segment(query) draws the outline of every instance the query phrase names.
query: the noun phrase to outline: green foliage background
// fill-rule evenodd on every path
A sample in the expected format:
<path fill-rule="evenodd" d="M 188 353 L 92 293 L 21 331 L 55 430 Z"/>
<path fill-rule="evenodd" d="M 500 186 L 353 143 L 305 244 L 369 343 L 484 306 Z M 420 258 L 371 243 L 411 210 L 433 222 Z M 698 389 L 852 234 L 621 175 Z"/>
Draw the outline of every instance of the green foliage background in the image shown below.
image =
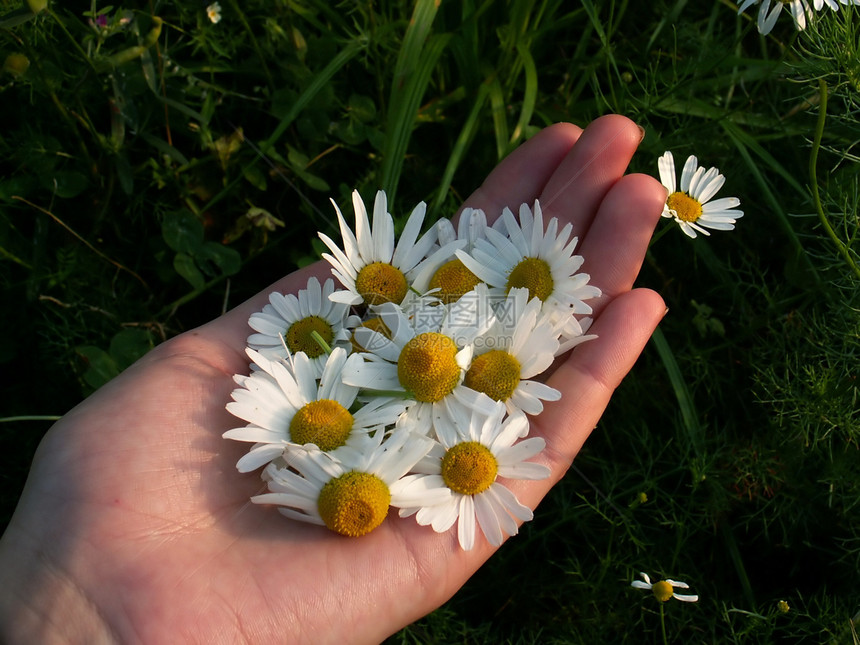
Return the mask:
<path fill-rule="evenodd" d="M 679 167 L 688 153 L 727 175 L 722 195 L 738 195 L 746 214 L 735 231 L 689 240 L 668 220 L 662 221 L 639 282 L 662 293 L 671 311 L 570 472 L 522 530 L 446 606 L 391 638 L 391 642 L 641 642 L 662 639 L 657 600 L 628 586 L 639 572 L 688 581 L 701 602 L 664 606 L 670 641 L 856 643 L 860 612 L 860 471 L 857 367 L 860 326 L 858 287 L 858 108 L 860 104 L 860 9 L 825 10 L 799 35 L 786 17 L 766 39 L 755 31 L 755 12 L 738 16 L 732 2 L 589 0 L 333 3 L 322 0 L 225 0 L 216 25 L 199 2 L 150 2 L 134 7 L 52 4 L 36 15 L 16 1 L 0 0 L 0 264 L 4 307 L 0 320 L 2 521 L 9 520 L 46 421 L 23 417 L 60 415 L 157 343 L 219 314 L 288 272 L 319 257 L 315 231 L 335 231 L 330 197 L 345 205 L 354 186 L 367 197 L 383 186 L 400 224 L 417 201 L 427 200 L 432 217 L 450 216 L 500 159 L 539 128 L 562 119 L 583 125 L 608 111 L 628 115 L 648 132 L 630 170 L 656 175 L 656 157 L 672 149 Z"/>

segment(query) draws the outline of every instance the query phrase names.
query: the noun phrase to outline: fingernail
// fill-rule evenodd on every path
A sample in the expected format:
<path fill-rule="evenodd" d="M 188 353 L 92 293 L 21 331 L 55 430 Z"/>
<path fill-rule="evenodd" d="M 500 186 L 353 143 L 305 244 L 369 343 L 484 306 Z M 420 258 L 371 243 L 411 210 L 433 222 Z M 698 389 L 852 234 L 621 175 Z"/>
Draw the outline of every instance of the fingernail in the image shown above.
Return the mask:
<path fill-rule="evenodd" d="M 645 128 L 640 125 L 636 124 L 640 132 L 640 136 L 639 141 L 641 143 L 642 139 L 643 141 L 646 135 L 646 131 Z"/>

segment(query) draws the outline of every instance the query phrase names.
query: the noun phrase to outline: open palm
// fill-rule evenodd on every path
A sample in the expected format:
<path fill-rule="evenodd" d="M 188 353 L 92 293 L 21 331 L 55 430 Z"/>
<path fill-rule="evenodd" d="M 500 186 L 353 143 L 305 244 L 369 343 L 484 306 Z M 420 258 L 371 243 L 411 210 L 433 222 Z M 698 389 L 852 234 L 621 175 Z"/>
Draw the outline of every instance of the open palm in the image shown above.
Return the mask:
<path fill-rule="evenodd" d="M 244 348 L 249 314 L 261 308 L 271 290 L 297 292 L 311 275 L 328 276 L 328 267 L 320 263 L 291 275 L 219 319 L 161 345 L 69 413 L 52 428 L 38 450 L 22 500 L 0 545 L 0 570 L 5 573 L 0 614 L 9 642 L 296 642 L 376 642 L 446 601 L 495 550 L 481 539 L 471 552 L 460 550 L 455 532 L 439 534 L 392 513 L 379 529 L 360 539 L 345 538 L 318 527 L 287 520 L 272 509 L 250 505 L 247 499 L 263 490 L 257 475 L 239 475 L 234 466 L 246 447 L 220 438 L 237 420 L 225 411 L 236 373 L 248 373 Z M 600 338 L 580 346 L 558 363 L 548 383 L 564 394 L 532 423 L 532 434 L 545 437 L 548 446 L 539 458 L 553 470 L 550 480 L 510 482 L 519 499 L 532 508 L 563 475 L 665 311 L 661 298 L 650 290 L 631 290 L 666 193 L 656 180 L 639 175 L 622 176 L 640 138 L 640 130 L 626 118 L 614 116 L 600 118 L 583 131 L 567 123 L 548 127 L 504 160 L 465 204 L 495 216 L 501 209 L 540 199 L 545 215 L 572 222 L 586 261 L 583 269 L 605 294 L 595 302 L 593 332 Z"/>

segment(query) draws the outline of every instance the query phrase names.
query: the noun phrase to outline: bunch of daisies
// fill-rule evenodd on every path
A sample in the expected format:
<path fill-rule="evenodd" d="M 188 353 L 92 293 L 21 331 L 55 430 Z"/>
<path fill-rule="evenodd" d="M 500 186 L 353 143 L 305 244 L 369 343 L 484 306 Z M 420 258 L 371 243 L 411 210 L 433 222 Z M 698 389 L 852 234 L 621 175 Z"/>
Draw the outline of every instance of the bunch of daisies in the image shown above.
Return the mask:
<path fill-rule="evenodd" d="M 743 0 L 738 8 L 739 14 L 751 7 L 758 6 L 758 12 L 756 22 L 758 31 L 763 35 L 770 34 L 781 12 L 786 9 L 793 20 L 797 30 L 801 31 L 805 29 L 809 20 L 813 18 L 814 12 L 822 10 L 825 6 L 836 12 L 841 6 L 860 5 L 860 0 Z"/>
<path fill-rule="evenodd" d="M 353 193 L 354 231 L 335 204 L 342 244 L 320 233 L 336 281 L 311 279 L 297 295 L 272 293 L 262 311 L 251 314 L 247 353 L 252 362 L 250 375 L 238 375 L 228 410 L 247 424 L 227 431 L 223 437 L 253 444 L 236 466 L 242 473 L 260 469 L 268 491 L 252 498 L 254 503 L 275 505 L 288 518 L 320 525 L 345 536 L 364 536 L 382 523 L 391 507 L 440 533 L 456 527 L 462 549 L 474 547 L 478 527 L 491 545 L 498 545 L 533 515 L 501 480 L 547 478 L 549 469 L 531 460 L 545 447 L 543 438 L 529 436 L 529 416 L 541 413 L 545 402 L 559 400 L 560 392 L 534 379 L 550 367 L 555 357 L 589 338 L 591 307 L 585 302 L 601 293 L 579 269 L 583 262 L 570 224 L 561 226 L 555 217 L 545 222 L 539 203 L 521 205 L 518 217 L 506 208 L 491 227 L 482 211 L 465 208 L 456 227 L 445 219 L 421 234 L 426 207 L 422 202 L 411 213 L 397 241 L 384 191 L 376 195 L 371 219 L 358 192 Z"/>

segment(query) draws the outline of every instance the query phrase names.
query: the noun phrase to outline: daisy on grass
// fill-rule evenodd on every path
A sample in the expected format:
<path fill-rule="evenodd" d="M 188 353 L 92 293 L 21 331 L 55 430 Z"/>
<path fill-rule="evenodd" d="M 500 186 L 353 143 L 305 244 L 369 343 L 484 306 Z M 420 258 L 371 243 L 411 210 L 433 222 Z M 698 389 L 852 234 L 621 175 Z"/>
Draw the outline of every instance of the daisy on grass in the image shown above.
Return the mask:
<path fill-rule="evenodd" d="M 521 411 L 531 414 L 539 414 L 543 409 L 542 400 L 557 401 L 562 396 L 559 391 L 537 381 L 527 380 L 544 372 L 552 363 L 559 346 L 557 336 L 547 316 L 541 316 L 541 302 L 536 298 L 528 300 L 529 292 L 524 288 L 512 288 L 502 303 L 496 308 L 496 317 L 492 326 L 474 340 L 474 355 L 464 378 L 464 386 L 488 395 L 492 399 L 505 403 L 508 413 L 512 414 Z"/>
<path fill-rule="evenodd" d="M 521 504 L 513 493 L 500 482 L 497 478 L 536 480 L 547 478 L 551 472 L 546 466 L 526 461 L 544 449 L 544 439 L 535 437 L 518 441 L 529 423 L 521 413 L 501 421 L 506 411 L 503 404 L 497 402 L 489 415 L 452 404 L 454 409 L 436 419 L 436 428 L 439 441 L 413 469 L 414 474 L 403 478 L 395 487 L 402 501 L 413 502 L 399 511 L 401 517 L 415 515 L 418 524 L 429 525 L 437 532 L 447 531 L 456 522 L 459 543 L 464 550 L 471 550 L 475 544 L 476 522 L 491 545 L 499 546 L 506 536 L 517 535 L 518 529 L 517 520 L 526 521 L 533 518 L 532 510 Z M 420 497 L 439 490 L 450 490 L 451 498 L 441 503 L 430 505 L 420 501 Z"/>
<path fill-rule="evenodd" d="M 255 443 L 251 450 L 238 461 L 237 467 L 240 472 L 249 472 L 282 456 L 285 452 L 301 450 L 301 446 L 312 444 L 317 448 L 337 455 L 347 449 L 361 449 L 368 445 L 370 432 L 382 436 L 386 426 L 394 424 L 405 408 L 404 402 L 390 397 L 375 397 L 354 412 L 350 411 L 356 400 L 358 388 L 343 384 L 340 373 L 351 364 L 362 360 L 359 355 L 348 355 L 343 348 L 336 348 L 327 359 L 318 385 L 315 371 L 306 355 L 300 352 L 293 357 L 292 371 L 284 361 L 271 361 L 255 350 L 248 350 L 248 355 L 259 368 L 250 375 L 234 377 L 240 387 L 232 392 L 233 401 L 226 406 L 230 413 L 248 422 L 247 426 L 229 430 L 223 434 L 224 438 Z"/>
<path fill-rule="evenodd" d="M 455 301 L 473 289 L 481 280 L 465 266 L 459 258 L 451 257 L 448 261 L 441 265 L 431 277 L 428 286 L 434 295 L 444 303 L 449 304 Z M 464 250 L 470 253 L 478 239 L 486 240 L 487 218 L 481 209 L 466 208 L 461 212 L 457 231 L 449 219 L 445 218 L 439 220 L 436 224 L 439 247 L 445 246 L 459 240 L 465 242 Z"/>
<path fill-rule="evenodd" d="M 667 579 L 652 584 L 649 576 L 644 572 L 640 572 L 640 577 L 645 581 L 634 580 L 631 584 L 632 587 L 640 589 L 651 590 L 655 598 L 661 602 L 665 602 L 672 598 L 685 602 L 698 602 L 698 595 L 683 595 L 674 592 L 674 588 L 689 589 L 689 585 L 684 582 Z"/>
<path fill-rule="evenodd" d="M 487 240 L 477 240 L 470 255 L 459 249 L 455 254 L 470 271 L 493 288 L 493 296 L 502 297 L 515 287 L 527 288 L 530 299 L 537 298 L 542 302 L 542 312 L 550 315 L 553 323 L 561 323 L 560 333 L 566 337 L 579 337 L 583 331 L 575 315 L 592 313 L 592 308 L 583 301 L 601 296 L 600 288 L 588 284 L 590 275 L 577 272 L 585 259 L 573 253 L 579 238 L 571 238 L 572 226 L 568 223 L 558 232 L 558 218 L 551 218 L 545 230 L 540 204 L 536 200 L 533 212 L 526 203 L 520 206 L 518 223 L 510 210 L 505 208 L 502 214 L 502 220 L 507 236 L 494 227 L 486 229 Z"/>
<path fill-rule="evenodd" d="M 687 159 L 681 174 L 680 186 L 676 188 L 676 177 L 673 153 L 667 151 L 657 160 L 661 183 L 670 191 L 661 216 L 674 218 L 683 232 L 691 238 L 696 238 L 697 232 L 707 235 L 711 234 L 705 229 L 724 230 L 733 230 L 735 222 L 743 216 L 743 212 L 734 208 L 740 204 L 740 200 L 734 197 L 725 198 L 709 201 L 725 183 L 725 177 L 714 167 L 707 170 L 698 166 L 697 158 L 691 155 Z"/>
<path fill-rule="evenodd" d="M 409 217 L 396 247 L 393 220 L 387 209 L 387 199 L 384 191 L 378 191 L 374 203 L 372 228 L 369 222 L 367 212 L 358 191 L 352 193 L 356 225 L 355 235 L 347 225 L 338 207 L 334 202 L 344 246 L 343 250 L 325 234 L 319 233 L 320 238 L 332 253 L 322 255 L 333 267 L 332 272 L 346 289 L 331 294 L 332 301 L 353 305 L 365 304 L 376 305 L 388 302 L 401 304 L 411 288 L 421 290 L 439 265 L 452 254 L 459 242 L 444 246 L 426 257 L 436 241 L 436 229 L 432 229 L 418 238 L 427 206 L 423 202 L 417 205 Z"/>
<path fill-rule="evenodd" d="M 297 295 L 274 292 L 269 295 L 269 303 L 264 306 L 262 312 L 252 313 L 247 324 L 258 333 L 251 334 L 247 340 L 248 346 L 270 359 L 286 358 L 288 354 L 304 352 L 310 360 L 318 378 L 327 359 L 326 348 L 314 337 L 314 331 L 329 348 L 340 345 L 348 347 L 350 333 L 346 326 L 349 305 L 330 301 L 330 297 L 334 292 L 334 281 L 328 278 L 322 287 L 316 277 L 310 277 L 306 289 L 301 289 Z"/>
<path fill-rule="evenodd" d="M 263 473 L 270 492 L 250 498 L 253 503 L 278 505 L 281 513 L 290 518 L 324 526 L 342 535 L 353 537 L 365 535 L 380 525 L 387 515 L 390 506 L 403 503 L 396 484 L 429 451 L 433 444 L 431 440 L 404 430 L 396 433 L 382 444 L 382 432 L 376 433 L 372 446 L 361 451 L 346 449 L 337 460 L 330 454 L 314 450 L 287 454 L 286 459 L 289 469 L 270 464 Z M 422 493 L 414 492 L 404 501 L 419 499 L 428 504 L 442 504 L 450 495 L 449 491 L 432 490 Z"/>
<path fill-rule="evenodd" d="M 428 306 L 426 302 L 408 314 L 390 302 L 373 309 L 389 331 L 389 337 L 367 328 L 358 327 L 354 333 L 356 343 L 371 352 L 363 355 L 367 361 L 351 363 L 343 370 L 343 382 L 352 386 L 367 389 L 402 392 L 413 401 L 397 424 L 415 424 L 415 431 L 425 434 L 431 429 L 437 405 L 450 398 L 459 398 L 468 406 L 476 403 L 475 392 L 460 385 L 472 358 L 472 341 L 492 325 L 493 315 L 486 285 L 480 285 L 451 305 Z"/>
<path fill-rule="evenodd" d="M 214 2 L 206 7 L 206 12 L 209 19 L 213 24 L 217 24 L 222 19 L 221 12 L 221 7 L 218 2 Z"/>
<path fill-rule="evenodd" d="M 744 0 L 738 8 L 739 14 L 749 7 L 761 2 L 757 18 L 757 29 L 763 35 L 768 35 L 773 28 L 780 13 L 787 7 L 791 14 L 798 31 L 805 29 L 808 17 L 813 16 L 807 0 Z M 817 9 L 821 8 L 823 0 L 815 0 Z"/>

